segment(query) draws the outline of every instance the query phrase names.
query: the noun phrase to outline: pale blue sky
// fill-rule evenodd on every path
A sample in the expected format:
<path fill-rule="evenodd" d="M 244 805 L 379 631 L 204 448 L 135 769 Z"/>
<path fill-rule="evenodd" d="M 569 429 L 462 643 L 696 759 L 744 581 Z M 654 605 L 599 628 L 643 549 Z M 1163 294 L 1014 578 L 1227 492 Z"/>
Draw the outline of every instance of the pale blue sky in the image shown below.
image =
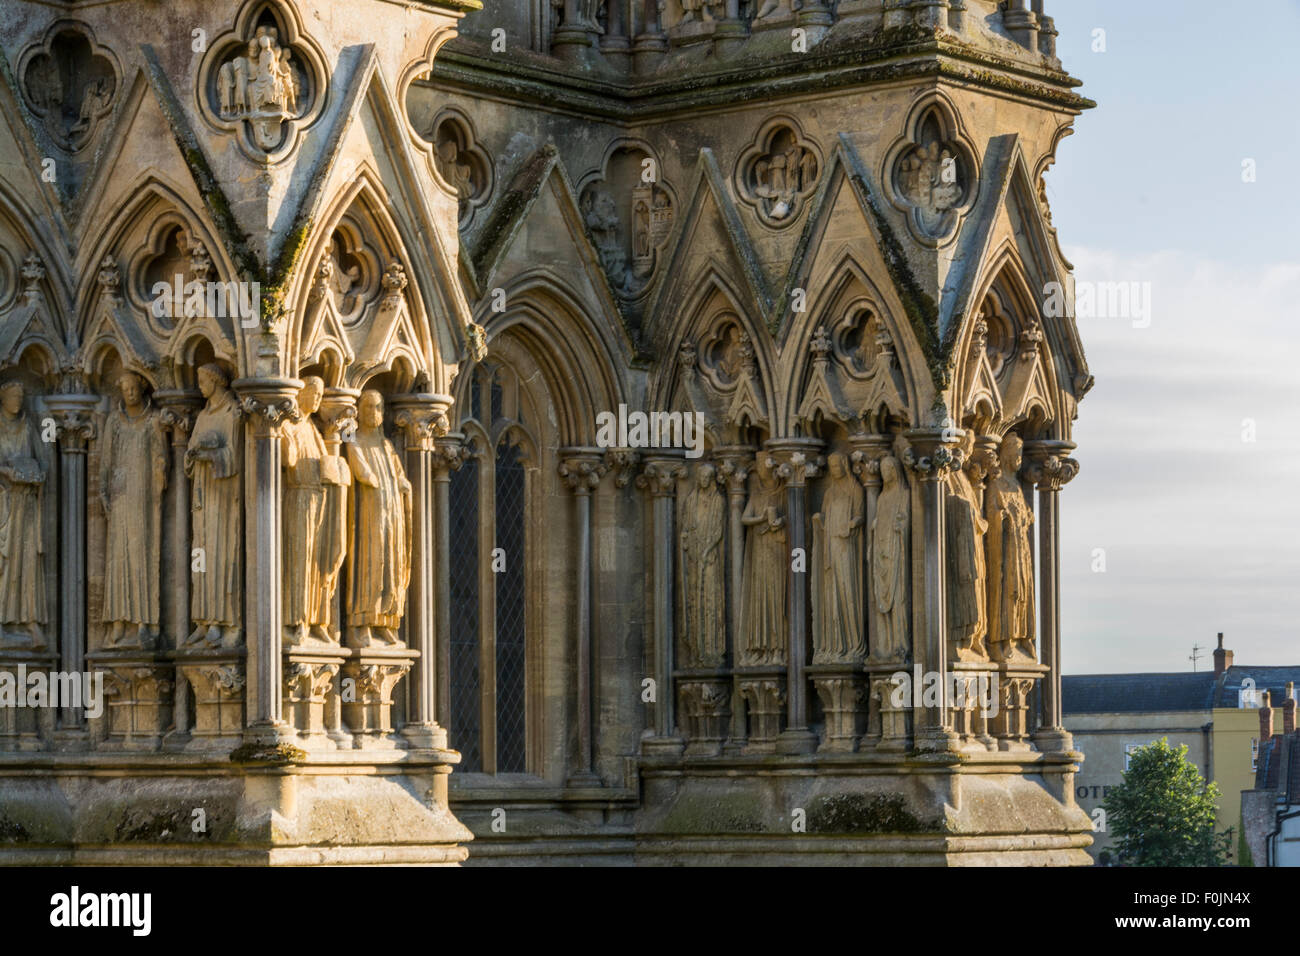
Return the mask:
<path fill-rule="evenodd" d="M 1148 329 L 1119 318 L 1079 320 L 1096 386 L 1081 406 L 1075 433 L 1082 473 L 1062 494 L 1063 655 L 1066 673 L 1190 670 L 1193 643 L 1204 649 L 1199 669 L 1208 668 L 1216 631 L 1223 631 L 1240 664 L 1300 664 L 1296 617 L 1300 575 L 1300 204 L 1300 80 L 1290 43 L 1300 32 L 1300 0 L 1227 4 L 1205 0 L 1048 0 L 1060 32 L 1058 53 L 1099 107 L 1081 116 L 1046 179 L 1056 227 L 1079 280 L 1151 282 L 1152 318 Z M 1257 181 L 1242 182 L 1242 160 L 1255 159 Z M 1105 29 L 1106 52 L 1092 52 L 1095 28 Z M 1105 548 L 1106 573 L 1092 572 L 1096 548 Z"/>

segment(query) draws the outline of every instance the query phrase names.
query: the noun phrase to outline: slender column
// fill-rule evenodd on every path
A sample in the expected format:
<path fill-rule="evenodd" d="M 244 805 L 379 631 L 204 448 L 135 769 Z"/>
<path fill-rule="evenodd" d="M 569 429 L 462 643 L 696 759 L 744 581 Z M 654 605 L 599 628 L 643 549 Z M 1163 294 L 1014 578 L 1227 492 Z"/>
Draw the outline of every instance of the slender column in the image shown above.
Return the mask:
<path fill-rule="evenodd" d="M 86 598 L 86 461 L 88 442 L 96 436 L 92 413 L 99 397 L 88 394 L 62 394 L 48 396 L 45 401 L 56 423 L 59 451 L 60 479 L 60 518 L 59 539 L 61 611 L 59 644 L 61 669 L 66 673 L 85 672 Z M 74 704 L 61 708 L 60 719 L 63 729 L 76 729 L 84 726 L 83 708 Z"/>
<path fill-rule="evenodd" d="M 913 639 L 913 661 L 923 661 L 923 686 L 913 687 L 914 698 L 927 699 L 923 694 L 925 674 L 938 675 L 939 703 L 924 705 L 917 710 L 919 719 L 915 737 L 918 749 L 956 750 L 960 740 L 951 728 L 946 603 L 944 568 L 945 542 L 944 515 L 945 476 L 961 462 L 955 451 L 955 439 L 961 435 L 952 429 L 926 428 L 910 430 L 906 434 L 911 446 L 905 454 L 905 461 L 917 482 L 921 508 L 921 538 L 922 594 L 919 636 Z"/>
<path fill-rule="evenodd" d="M 632 50 L 635 70 L 639 72 L 647 72 L 654 69 L 662 60 L 668 48 L 668 44 L 661 25 L 657 0 L 632 0 L 642 6 L 641 29 L 635 38 Z"/>
<path fill-rule="evenodd" d="M 787 724 L 778 741 L 777 750 L 783 753 L 808 753 L 816 749 L 817 737 L 808 727 L 808 699 L 806 673 L 808 660 L 809 582 L 811 561 L 807 531 L 807 481 L 820 475 L 823 462 L 816 454 L 823 444 L 818 439 L 779 439 L 768 442 L 766 447 L 772 453 L 777 475 L 786 486 L 787 504 L 786 526 L 789 561 L 787 573 L 787 621 L 788 629 Z M 796 554 L 802 555 L 802 568 L 796 565 Z"/>
<path fill-rule="evenodd" d="M 1072 749 L 1072 737 L 1063 727 L 1061 696 L 1059 533 L 1059 490 L 1078 473 L 1078 461 L 1065 456 L 1077 446 L 1069 441 L 1040 441 L 1026 443 L 1030 463 L 1025 475 L 1036 484 L 1038 495 L 1039 554 L 1040 662 L 1049 669 L 1040 686 L 1040 728 L 1034 737 L 1040 749 L 1067 750 Z"/>
<path fill-rule="evenodd" d="M 561 450 L 560 475 L 576 498 L 577 551 L 575 562 L 575 590 L 577 637 L 576 659 L 577 687 L 578 759 L 576 767 L 568 780 L 570 786 L 600 786 L 600 781 L 594 770 L 592 595 L 591 496 L 606 471 L 603 452 L 597 449 L 570 448 Z"/>
<path fill-rule="evenodd" d="M 657 452 L 647 452 L 643 473 L 637 478 L 637 486 L 650 494 L 652 503 L 654 652 L 656 693 L 655 714 L 655 735 L 653 740 L 643 740 L 643 749 L 649 752 L 680 753 L 684 743 L 677 734 L 674 710 L 675 696 L 673 673 L 675 607 L 674 584 L 674 554 L 675 550 L 674 505 L 677 482 L 687 474 L 681 457 Z"/>
<path fill-rule="evenodd" d="M 282 716 L 281 632 L 282 620 L 282 500 L 281 431 L 284 423 L 302 418 L 295 401 L 303 383 L 295 379 L 261 378 L 237 380 L 232 384 L 251 423 L 253 498 L 246 572 L 251 596 L 251 627 L 247 643 L 249 687 L 246 738 L 255 743 L 271 745 L 291 740 L 294 733 Z"/>
<path fill-rule="evenodd" d="M 1026 9 L 1025 0 L 1010 0 L 1008 8 L 1002 14 L 1005 28 L 1018 43 L 1033 52 L 1038 53 L 1038 17 L 1033 11 Z"/>
<path fill-rule="evenodd" d="M 614 58 L 626 68 L 629 46 L 627 19 L 627 7 L 629 0 L 606 0 L 607 24 L 605 32 L 600 39 L 600 48 L 607 58 Z"/>
<path fill-rule="evenodd" d="M 558 56 L 571 60 L 580 60 L 589 55 L 593 38 L 599 33 L 600 28 L 594 17 L 596 0 L 563 0 L 563 20 L 555 32 L 552 40 L 553 52 Z"/>
<path fill-rule="evenodd" d="M 171 470 L 167 492 L 170 499 L 170 531 L 164 555 L 165 593 L 165 626 L 174 648 L 181 648 L 190 632 L 190 519 L 190 481 L 184 467 L 185 456 L 196 415 L 203 402 L 198 392 L 186 390 L 161 390 L 154 393 L 154 398 L 162 408 L 161 421 L 170 430 L 172 439 Z"/>
<path fill-rule="evenodd" d="M 406 631 L 408 645 L 420 655 L 409 675 L 407 720 L 401 732 L 416 748 L 446 747 L 447 740 L 441 705 L 448 702 L 439 685 L 440 678 L 450 679 L 440 659 L 440 644 L 450 642 L 448 496 L 449 474 L 461 462 L 459 436 L 449 439 L 447 412 L 453 401 L 448 395 L 414 394 L 390 397 L 389 404 L 395 411 L 395 422 L 404 436 L 407 474 L 412 486 L 412 533 L 411 577 L 408 589 Z"/>

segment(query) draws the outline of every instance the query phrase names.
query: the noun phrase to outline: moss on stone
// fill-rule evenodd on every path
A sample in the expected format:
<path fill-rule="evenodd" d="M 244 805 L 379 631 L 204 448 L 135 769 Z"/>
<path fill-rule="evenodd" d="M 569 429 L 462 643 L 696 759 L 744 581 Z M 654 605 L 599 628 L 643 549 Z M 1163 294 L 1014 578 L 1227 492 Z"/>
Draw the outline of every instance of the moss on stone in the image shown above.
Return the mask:
<path fill-rule="evenodd" d="M 250 743 L 240 746 L 231 752 L 230 759 L 234 763 L 281 764 L 303 761 L 307 756 L 307 752 L 290 744 L 282 743 L 272 746 L 266 746 Z"/>
<path fill-rule="evenodd" d="M 925 833 L 938 832 L 941 828 L 937 821 L 926 821 L 916 816 L 907 806 L 904 796 L 900 794 L 837 793 L 818 796 L 812 800 L 808 810 L 808 832 L 812 834 L 836 834 Z"/>

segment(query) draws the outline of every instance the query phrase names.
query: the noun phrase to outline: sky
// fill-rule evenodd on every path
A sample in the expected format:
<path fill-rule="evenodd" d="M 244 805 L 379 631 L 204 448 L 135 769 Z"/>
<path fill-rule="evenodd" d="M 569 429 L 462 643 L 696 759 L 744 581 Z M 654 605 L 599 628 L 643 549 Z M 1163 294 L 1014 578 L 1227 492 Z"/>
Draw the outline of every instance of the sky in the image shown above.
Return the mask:
<path fill-rule="evenodd" d="M 1288 43 L 1300 32 L 1300 0 L 1257 0 L 1237 6 L 1201 0 L 1048 0 L 1063 63 L 1098 107 L 1080 116 L 1046 179 L 1053 220 L 1078 282 L 1149 282 L 1151 318 L 1079 318 L 1080 331 L 1096 385 L 1082 403 L 1074 431 L 1081 472 L 1062 492 L 1062 654 L 1065 674 L 1192 670 L 1193 645 L 1201 646 L 1197 670 L 1209 669 L 1218 631 L 1240 665 L 1300 665 L 1296 600 L 1300 595 L 1300 176 L 1300 74 Z"/>

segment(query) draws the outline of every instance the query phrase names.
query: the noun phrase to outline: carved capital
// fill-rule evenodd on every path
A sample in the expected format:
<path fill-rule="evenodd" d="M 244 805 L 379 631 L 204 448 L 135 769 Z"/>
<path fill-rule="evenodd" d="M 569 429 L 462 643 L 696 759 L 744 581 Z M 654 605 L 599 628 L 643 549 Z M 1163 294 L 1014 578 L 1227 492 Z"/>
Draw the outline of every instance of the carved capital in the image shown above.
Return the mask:
<path fill-rule="evenodd" d="M 93 411 L 98 401 L 98 396 L 86 394 L 80 395 L 52 395 L 46 397 L 46 404 L 55 423 L 58 439 L 65 452 L 85 452 L 88 442 L 96 438 L 96 427 Z"/>
<path fill-rule="evenodd" d="M 303 385 L 300 381 L 291 379 L 241 379 L 231 384 L 240 400 L 239 408 L 250 420 L 258 437 L 268 437 L 278 433 L 285 423 L 301 421 L 303 415 L 297 404 L 297 396 Z"/>
<path fill-rule="evenodd" d="M 639 457 L 636 451 L 628 448 L 614 448 L 606 451 L 604 461 L 607 470 L 615 473 L 615 484 L 617 488 L 625 488 L 635 475 Z"/>
<path fill-rule="evenodd" d="M 33 252 L 28 254 L 24 260 L 21 272 L 24 283 L 24 294 L 29 304 L 35 302 L 41 295 L 39 284 L 46 274 L 46 270 L 36 254 Z"/>
<path fill-rule="evenodd" d="M 414 451 L 433 451 L 440 440 L 450 434 L 450 420 L 447 414 L 454 400 L 450 396 L 420 393 L 390 397 L 387 404 L 396 411 L 393 420 L 403 434 L 407 450 Z M 453 467 L 460 467 L 458 459 Z"/>
<path fill-rule="evenodd" d="M 1076 447 L 1073 442 L 1055 441 L 1026 442 L 1026 456 L 1028 460 L 1022 471 L 1023 476 L 1041 491 L 1058 491 L 1076 476 L 1080 467 L 1078 461 L 1068 456 L 1068 452 Z"/>
<path fill-rule="evenodd" d="M 881 461 L 890 454 L 890 437 L 886 435 L 875 435 L 859 434 L 851 437 L 850 441 L 854 447 L 850 457 L 851 467 L 864 487 L 879 487 L 881 483 L 880 472 Z"/>
<path fill-rule="evenodd" d="M 608 468 L 602 455 L 590 452 L 575 452 L 571 449 L 569 455 L 563 458 L 558 468 L 558 473 L 569 489 L 579 495 L 586 495 L 598 487 Z"/>
<path fill-rule="evenodd" d="M 102 295 L 115 301 L 120 298 L 121 273 L 119 267 L 111 256 L 105 256 L 100 265 L 97 277 L 97 281 Z"/>
<path fill-rule="evenodd" d="M 725 484 L 729 494 L 741 495 L 745 493 L 749 476 L 755 464 L 754 450 L 746 446 L 726 446 L 716 450 L 716 455 L 719 481 Z"/>
<path fill-rule="evenodd" d="M 185 390 L 159 390 L 154 393 L 154 399 L 161 408 L 159 419 L 163 426 L 172 431 L 174 440 L 178 442 L 186 441 L 192 429 L 199 409 L 202 405 L 202 400 L 198 393 Z"/>
<path fill-rule="evenodd" d="M 669 497 L 675 494 L 677 481 L 686 476 L 686 468 L 680 459 L 673 458 L 653 458 L 646 461 L 640 474 L 636 480 L 637 487 L 655 497 Z"/>
<path fill-rule="evenodd" d="M 778 442 L 769 442 L 764 454 L 766 463 L 784 486 L 797 488 L 806 486 L 807 482 L 820 476 L 825 466 L 825 459 L 816 453 L 821 449 L 821 441 L 806 439 L 791 439 Z"/>
<path fill-rule="evenodd" d="M 472 457 L 472 450 L 464 443 L 462 434 L 456 433 L 437 438 L 430 449 L 433 474 L 435 479 L 443 479 L 449 476 L 451 472 L 457 470 Z"/>
<path fill-rule="evenodd" d="M 910 446 L 903 452 L 903 464 L 922 481 L 941 481 L 954 470 L 961 467 L 964 460 L 959 446 L 954 439 L 962 433 L 949 428 L 936 429 L 914 429 L 905 433 Z"/>

